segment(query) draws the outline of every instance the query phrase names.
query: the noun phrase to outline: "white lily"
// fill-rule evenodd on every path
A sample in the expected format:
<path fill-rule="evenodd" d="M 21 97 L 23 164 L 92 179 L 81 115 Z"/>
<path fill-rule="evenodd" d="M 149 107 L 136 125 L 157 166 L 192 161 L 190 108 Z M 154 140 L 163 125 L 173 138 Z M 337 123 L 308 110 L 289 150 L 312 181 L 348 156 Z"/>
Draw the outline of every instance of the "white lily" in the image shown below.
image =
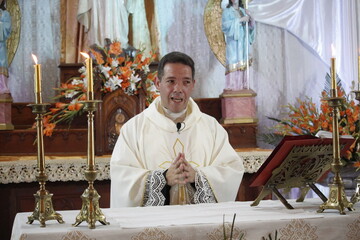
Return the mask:
<path fill-rule="evenodd" d="M 135 91 L 136 89 L 136 83 L 140 81 L 141 79 L 138 75 L 134 75 L 135 72 L 133 71 L 129 81 L 130 81 L 130 86 L 131 90 Z"/>
<path fill-rule="evenodd" d="M 110 78 L 109 79 L 109 80 L 105 82 L 105 86 L 106 88 L 110 88 L 111 91 L 113 91 L 117 89 L 118 87 L 122 87 L 121 86 L 122 79 L 119 79 L 117 75 L 115 76 L 114 76 Z"/>
<path fill-rule="evenodd" d="M 101 71 L 104 75 L 107 80 L 109 77 L 110 77 L 109 72 L 111 69 L 111 67 L 106 67 L 102 65 L 101 64 L 100 69 Z"/>
<path fill-rule="evenodd" d="M 113 67 L 118 67 L 119 63 L 118 60 L 114 59 L 113 58 L 111 65 Z"/>
<path fill-rule="evenodd" d="M 72 98 L 78 93 L 80 92 L 78 91 L 66 91 L 65 94 L 65 98 Z"/>
<path fill-rule="evenodd" d="M 84 83 L 83 79 L 73 79 L 71 83 L 73 85 L 79 85 Z"/>
<path fill-rule="evenodd" d="M 142 69 L 144 72 L 145 73 L 149 73 L 150 72 L 149 65 L 144 65 L 142 68 Z"/>

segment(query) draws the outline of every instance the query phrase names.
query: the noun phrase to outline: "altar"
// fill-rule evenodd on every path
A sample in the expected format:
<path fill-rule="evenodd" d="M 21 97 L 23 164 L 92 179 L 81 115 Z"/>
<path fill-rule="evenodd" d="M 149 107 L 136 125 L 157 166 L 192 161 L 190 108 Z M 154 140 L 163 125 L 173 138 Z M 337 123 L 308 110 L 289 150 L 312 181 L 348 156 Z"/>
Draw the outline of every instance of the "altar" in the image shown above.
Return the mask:
<path fill-rule="evenodd" d="M 0 199 L 0 205 L 9 207 L 0 208 L 0 226 L 1 224 L 0 234 L 5 239 L 9 239 L 13 222 L 16 214 L 20 212 L 34 211 L 34 199 L 33 195 L 39 189 L 39 185 L 35 177 L 37 170 L 37 161 L 35 156 L 0 156 L 0 190 L 5 197 Z M 79 210 L 82 204 L 80 196 L 88 185 L 85 180 L 84 173 L 86 166 L 86 156 L 54 156 L 46 156 L 45 169 L 48 175 L 48 179 L 46 186 L 50 193 L 54 194 L 53 198 L 54 210 Z M 237 201 L 250 201 L 256 198 L 261 189 L 253 188 L 249 188 L 249 182 L 252 174 L 256 172 L 271 153 L 271 150 L 266 150 L 254 148 L 237 149 L 239 156 L 241 156 L 244 162 L 245 172 L 237 197 Z M 95 158 L 96 167 L 99 171 L 95 183 L 95 187 L 101 196 L 100 203 L 100 208 L 110 208 L 110 155 L 102 155 Z"/>
<path fill-rule="evenodd" d="M 76 227 L 71 227 L 79 210 L 67 211 L 59 211 L 66 223 L 60 224 L 55 221 L 48 221 L 45 228 L 41 228 L 36 220 L 32 225 L 26 224 L 30 212 L 17 214 L 14 222 L 11 239 L 15 240 L 68 239 L 92 239 L 96 240 L 123 239 L 215 239 L 223 239 L 223 223 L 225 223 L 225 232 L 229 237 L 234 214 L 236 215 L 233 231 L 234 239 L 252 239 L 275 239 L 276 234 L 278 239 L 360 239 L 360 211 L 348 212 L 344 215 L 340 215 L 338 211 L 326 211 L 320 214 L 316 212 L 322 202 L 318 199 L 307 199 L 302 203 L 290 202 L 296 208 L 292 210 L 286 209 L 279 200 L 266 200 L 256 207 L 250 207 L 250 202 L 228 202 L 212 204 L 206 204 L 151 207 L 132 207 L 113 209 L 101 209 L 111 225 L 102 225 L 97 221 L 96 229 L 90 230 L 85 222 Z M 354 208 L 360 207 L 359 202 Z"/>

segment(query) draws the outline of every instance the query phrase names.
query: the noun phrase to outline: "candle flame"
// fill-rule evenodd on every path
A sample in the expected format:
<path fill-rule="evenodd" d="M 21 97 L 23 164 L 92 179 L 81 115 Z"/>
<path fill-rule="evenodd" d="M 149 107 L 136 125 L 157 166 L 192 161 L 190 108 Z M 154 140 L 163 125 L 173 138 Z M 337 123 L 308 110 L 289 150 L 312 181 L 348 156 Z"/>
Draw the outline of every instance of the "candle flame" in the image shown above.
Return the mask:
<path fill-rule="evenodd" d="M 84 56 L 86 58 L 90 58 L 90 57 L 87 53 L 83 52 L 80 52 L 80 54 Z"/>
<path fill-rule="evenodd" d="M 336 50 L 333 44 L 331 44 L 332 56 L 333 57 L 337 56 L 336 55 Z"/>
<path fill-rule="evenodd" d="M 38 60 L 36 56 L 37 55 L 32 54 L 32 57 L 36 65 L 37 63 L 38 65 Z"/>

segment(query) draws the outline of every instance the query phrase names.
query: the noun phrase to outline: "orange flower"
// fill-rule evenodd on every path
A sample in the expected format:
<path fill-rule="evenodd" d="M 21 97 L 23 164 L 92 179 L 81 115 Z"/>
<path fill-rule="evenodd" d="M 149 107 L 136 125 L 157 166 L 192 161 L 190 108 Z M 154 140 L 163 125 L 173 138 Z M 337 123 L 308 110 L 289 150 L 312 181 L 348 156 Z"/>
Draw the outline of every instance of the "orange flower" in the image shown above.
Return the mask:
<path fill-rule="evenodd" d="M 47 124 L 44 130 L 44 135 L 47 136 L 52 136 L 53 131 L 56 125 L 55 123 L 50 123 L 48 124 Z"/>
<path fill-rule="evenodd" d="M 296 127 L 292 127 L 292 131 L 293 131 L 298 134 L 301 134 L 302 133 L 301 129 L 300 129 Z"/>
<path fill-rule="evenodd" d="M 71 104 L 68 106 L 68 110 L 73 111 L 75 110 L 75 104 Z"/>
<path fill-rule="evenodd" d="M 345 95 L 344 91 L 341 90 L 340 86 L 337 86 L 338 97 L 343 97 Z"/>
<path fill-rule="evenodd" d="M 121 64 L 125 61 L 125 58 L 123 57 L 118 57 L 117 59 L 120 65 Z"/>
<path fill-rule="evenodd" d="M 351 125 L 349 129 L 350 132 L 355 132 L 356 128 L 355 125 Z"/>
<path fill-rule="evenodd" d="M 124 76 L 122 76 L 124 80 L 126 80 L 130 78 L 132 73 L 132 72 L 129 68 L 125 67 L 121 67 L 120 70 L 121 68 L 122 74 Z"/>
<path fill-rule="evenodd" d="M 358 161 L 354 163 L 353 166 L 359 168 L 360 168 L 360 161 Z"/>
<path fill-rule="evenodd" d="M 110 44 L 109 53 L 109 54 L 113 54 L 118 55 L 122 53 L 121 43 L 119 42 L 114 42 Z"/>
<path fill-rule="evenodd" d="M 142 57 L 143 55 L 142 54 L 138 54 L 135 58 L 134 62 L 137 63 L 141 62 Z"/>
<path fill-rule="evenodd" d="M 54 114 L 60 110 L 59 108 L 50 108 L 51 113 Z"/>
<path fill-rule="evenodd" d="M 67 88 L 67 84 L 65 83 L 61 83 L 60 88 Z"/>
<path fill-rule="evenodd" d="M 293 118 L 296 118 L 302 116 L 298 113 L 296 113 L 288 115 Z"/>
<path fill-rule="evenodd" d="M 128 81 L 123 81 L 121 84 L 122 88 L 125 89 L 130 86 L 130 82 Z"/>
<path fill-rule="evenodd" d="M 347 150 L 344 155 L 344 156 L 346 159 L 350 159 L 352 155 L 352 152 L 349 150 Z"/>
<path fill-rule="evenodd" d="M 97 63 L 98 64 L 102 65 L 103 63 L 104 65 L 104 60 L 102 55 L 100 55 L 102 54 L 96 51 L 92 50 L 91 51 L 91 52 L 94 56 Z"/>
<path fill-rule="evenodd" d="M 58 108 L 62 109 L 66 107 L 68 105 L 66 103 L 58 102 L 55 103 L 56 108 Z"/>
<path fill-rule="evenodd" d="M 147 77 L 149 80 L 154 81 L 157 75 L 157 73 L 155 72 L 151 73 L 149 73 Z"/>
<path fill-rule="evenodd" d="M 87 97 L 84 93 L 79 99 L 79 101 L 83 101 L 87 99 Z"/>
<path fill-rule="evenodd" d="M 78 111 L 83 107 L 83 104 L 81 103 L 76 103 L 75 106 L 75 110 Z"/>

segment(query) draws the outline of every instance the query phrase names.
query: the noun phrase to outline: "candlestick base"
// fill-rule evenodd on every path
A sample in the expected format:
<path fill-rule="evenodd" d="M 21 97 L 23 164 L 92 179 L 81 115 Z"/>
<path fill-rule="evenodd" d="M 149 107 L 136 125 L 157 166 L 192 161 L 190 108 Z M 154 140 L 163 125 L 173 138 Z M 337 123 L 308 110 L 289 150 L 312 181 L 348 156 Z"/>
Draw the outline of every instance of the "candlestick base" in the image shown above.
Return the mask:
<path fill-rule="evenodd" d="M 104 225 L 109 225 L 110 223 L 106 221 L 106 218 L 102 212 L 99 206 L 99 202 L 100 196 L 96 190 L 93 186 L 93 183 L 96 178 L 97 172 L 96 170 L 86 170 L 85 172 L 85 176 L 86 178 L 89 182 L 89 186 L 84 192 L 81 197 L 82 199 L 82 207 L 79 214 L 78 214 L 76 218 L 76 222 L 72 225 L 76 227 L 84 221 L 88 222 L 88 227 L 91 229 L 95 229 L 95 223 L 98 221 Z"/>
<path fill-rule="evenodd" d="M 353 203 L 349 202 L 347 199 L 344 188 L 343 184 L 329 184 L 330 191 L 328 200 L 320 206 L 318 211 L 316 212 L 320 213 L 324 211 L 326 209 L 338 209 L 341 215 L 346 215 L 345 211 L 346 207 L 349 211 L 354 211 L 353 207 Z"/>
<path fill-rule="evenodd" d="M 36 220 L 40 222 L 40 227 L 46 227 L 46 226 L 45 222 L 49 220 L 57 220 L 60 224 L 64 223 L 64 222 L 61 215 L 54 210 L 51 197 L 52 198 L 53 194 L 51 194 L 46 190 L 39 190 L 35 195 L 34 193 L 35 201 L 35 209 L 32 214 L 32 215 L 28 217 L 28 221 L 27 224 L 31 224 Z"/>
<path fill-rule="evenodd" d="M 354 204 L 360 201 L 360 177 L 359 175 L 356 179 L 356 181 L 357 183 L 355 192 L 351 198 L 350 201 Z"/>

